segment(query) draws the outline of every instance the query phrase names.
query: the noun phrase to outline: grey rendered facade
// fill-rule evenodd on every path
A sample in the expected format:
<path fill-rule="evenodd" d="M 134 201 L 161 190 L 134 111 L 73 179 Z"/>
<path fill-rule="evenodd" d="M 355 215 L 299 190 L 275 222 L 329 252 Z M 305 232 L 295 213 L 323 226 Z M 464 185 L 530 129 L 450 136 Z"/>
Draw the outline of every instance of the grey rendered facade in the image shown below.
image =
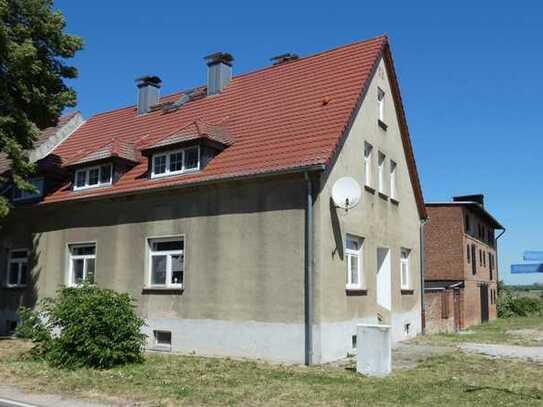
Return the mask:
<path fill-rule="evenodd" d="M 25 288 L 0 287 L 0 334 L 6 333 L 8 321 L 16 320 L 16 309 L 21 304 L 32 305 L 40 298 L 53 295 L 58 288 L 67 282 L 69 244 L 93 242 L 96 246 L 95 284 L 129 293 L 136 298 L 139 313 L 146 319 L 149 348 L 153 348 L 153 330 L 171 331 L 172 351 L 211 355 L 257 358 L 298 363 L 323 363 L 341 358 L 352 352 L 357 323 L 391 323 L 395 342 L 413 336 L 421 331 L 420 217 L 400 133 L 400 125 L 385 63 L 380 61 L 349 132 L 331 167 L 321 171 L 296 172 L 182 188 L 15 209 L 0 230 L 0 278 L 6 282 L 7 255 L 11 249 L 30 248 L 31 283 Z M 149 288 L 147 238 L 181 236 L 185 246 L 185 277 L 182 290 Z M 331 187 L 342 176 L 351 176 L 364 186 L 364 143 L 371 143 L 376 155 L 370 166 L 375 183 L 378 172 L 377 151 L 385 154 L 384 167 L 387 181 L 392 159 L 397 167 L 395 201 L 390 199 L 390 182 L 386 182 L 384 193 L 363 187 L 361 204 L 347 212 L 331 204 Z M 362 239 L 362 290 L 346 290 L 346 234 Z M 378 249 L 388 254 L 391 272 L 389 309 L 378 304 Z M 378 107 L 376 102 L 378 87 L 385 92 L 387 131 L 377 125 Z M 409 280 L 400 286 L 400 251 L 409 248 Z M 307 297 L 312 303 L 310 356 L 307 347 Z M 307 237 L 311 243 L 311 287 L 306 287 Z M 308 182 L 312 191 L 311 210 L 307 204 Z M 308 212 L 311 216 L 308 230 Z"/>

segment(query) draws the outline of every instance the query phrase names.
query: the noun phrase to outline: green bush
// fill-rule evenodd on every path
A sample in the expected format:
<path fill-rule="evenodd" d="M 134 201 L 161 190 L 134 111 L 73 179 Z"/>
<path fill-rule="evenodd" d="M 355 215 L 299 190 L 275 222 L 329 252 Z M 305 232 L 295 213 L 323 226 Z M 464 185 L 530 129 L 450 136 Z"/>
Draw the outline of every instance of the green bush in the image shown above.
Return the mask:
<path fill-rule="evenodd" d="M 36 312 L 22 307 L 19 312 L 22 323 L 17 332 L 18 335 L 30 338 L 35 344 L 31 354 L 45 358 L 52 366 L 74 368 L 80 367 L 107 368 L 124 364 L 142 362 L 145 338 L 140 330 L 144 323 L 136 314 L 134 303 L 130 296 L 94 286 L 86 283 L 79 287 L 62 288 L 55 299 L 48 298 L 41 301 Z"/>
<path fill-rule="evenodd" d="M 543 315 L 543 300 L 538 298 L 524 297 L 520 297 L 514 296 L 513 292 L 501 282 L 498 285 L 498 294 L 497 309 L 499 318 L 508 318 L 516 316 L 520 316 Z"/>

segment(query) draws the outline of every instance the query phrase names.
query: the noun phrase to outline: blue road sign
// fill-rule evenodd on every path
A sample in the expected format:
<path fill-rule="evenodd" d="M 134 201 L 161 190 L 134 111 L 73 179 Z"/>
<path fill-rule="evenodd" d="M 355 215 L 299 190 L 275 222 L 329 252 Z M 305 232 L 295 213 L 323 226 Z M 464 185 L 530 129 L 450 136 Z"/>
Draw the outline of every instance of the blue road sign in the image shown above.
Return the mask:
<path fill-rule="evenodd" d="M 543 251 L 525 251 L 523 256 L 523 260 L 526 261 L 532 261 L 543 262 Z"/>
<path fill-rule="evenodd" d="M 536 273 L 543 273 L 543 263 L 535 263 L 531 264 L 515 264 L 511 265 L 511 273 L 514 274 Z"/>

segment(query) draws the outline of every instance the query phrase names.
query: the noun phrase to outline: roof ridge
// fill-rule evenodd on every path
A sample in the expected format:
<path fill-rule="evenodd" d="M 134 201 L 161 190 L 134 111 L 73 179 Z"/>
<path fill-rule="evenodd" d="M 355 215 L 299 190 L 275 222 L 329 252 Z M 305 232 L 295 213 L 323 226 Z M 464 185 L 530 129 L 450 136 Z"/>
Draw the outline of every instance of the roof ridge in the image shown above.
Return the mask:
<path fill-rule="evenodd" d="M 342 49 L 381 39 L 385 41 L 385 43 L 389 43 L 387 34 L 382 34 L 372 38 L 361 40 L 357 40 L 350 43 L 341 45 L 334 48 L 324 50 L 305 56 L 293 61 L 289 62 L 288 65 L 292 65 L 316 57 Z M 247 72 L 232 76 L 232 80 L 280 67 L 281 65 L 270 65 Z M 205 83 L 189 89 L 185 89 L 173 92 L 160 97 L 159 104 L 161 103 L 162 99 L 173 97 L 175 95 L 180 95 L 187 94 L 191 91 L 206 87 Z M 121 110 L 130 109 L 135 109 L 137 104 L 132 104 L 106 111 L 93 114 L 95 115 L 90 116 L 88 120 L 91 120 L 96 117 L 117 112 Z"/>

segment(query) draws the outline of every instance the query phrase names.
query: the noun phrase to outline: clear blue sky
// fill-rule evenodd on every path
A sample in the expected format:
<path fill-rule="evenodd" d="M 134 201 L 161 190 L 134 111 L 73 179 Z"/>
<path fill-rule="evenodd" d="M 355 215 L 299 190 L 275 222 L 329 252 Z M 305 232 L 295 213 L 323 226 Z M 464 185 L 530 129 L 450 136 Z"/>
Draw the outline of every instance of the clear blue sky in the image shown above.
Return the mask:
<path fill-rule="evenodd" d="M 81 35 L 87 46 L 73 61 L 80 68 L 80 78 L 72 82 L 79 96 L 79 108 L 85 116 L 134 103 L 136 95 L 134 79 L 147 73 L 160 75 L 164 94 L 201 84 L 205 81 L 206 70 L 202 57 L 214 51 L 228 51 L 235 56 L 235 74 L 268 65 L 270 57 L 287 51 L 304 55 L 385 33 L 390 37 L 426 201 L 449 200 L 453 194 L 484 193 L 488 209 L 508 228 L 500 243 L 501 277 L 510 282 L 509 265 L 521 261 L 523 249 L 543 249 L 543 187 L 541 154 L 543 150 L 543 85 L 541 72 L 543 61 L 543 6 L 537 2 L 473 1 L 438 2 L 298 1 L 240 2 L 234 1 L 95 1 L 90 2 L 59 0 L 54 5 L 65 13 L 69 32 Z M 517 278 L 517 282 L 543 281 L 543 274 Z"/>

